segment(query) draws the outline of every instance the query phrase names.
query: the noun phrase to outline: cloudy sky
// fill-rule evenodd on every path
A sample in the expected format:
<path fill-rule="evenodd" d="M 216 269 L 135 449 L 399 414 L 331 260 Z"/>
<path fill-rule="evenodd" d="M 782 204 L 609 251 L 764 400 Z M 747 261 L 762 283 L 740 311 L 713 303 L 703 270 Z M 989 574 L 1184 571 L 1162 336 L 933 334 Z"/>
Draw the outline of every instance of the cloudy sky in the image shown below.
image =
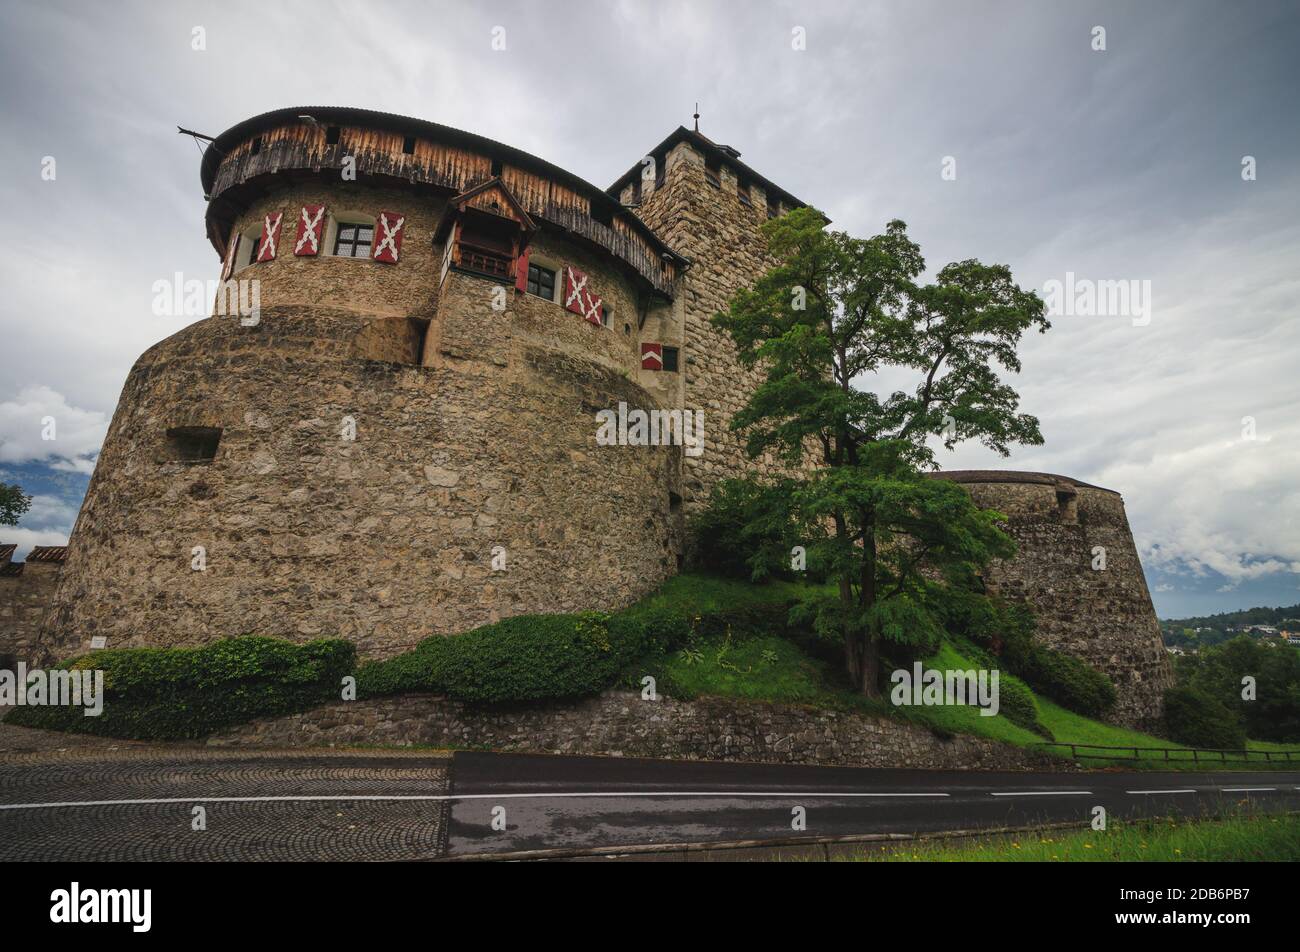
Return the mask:
<path fill-rule="evenodd" d="M 605 186 L 700 106 L 702 131 L 741 150 L 748 164 L 830 215 L 837 227 L 865 237 L 902 217 L 932 266 L 967 257 L 1009 264 L 1022 285 L 1044 291 L 1052 281 L 1134 281 L 1150 290 L 1149 311 L 1059 314 L 1050 333 L 1026 342 L 1018 384 L 1025 409 L 1040 416 L 1047 443 L 1000 460 L 974 446 L 951 454 L 947 467 L 999 466 L 1064 473 L 1122 491 L 1162 617 L 1300 602 L 1300 13 L 1296 2 L 891 2 L 879 3 L 537 2 L 79 3 L 9 1 L 0 8 L 0 201 L 9 223 L 0 238 L 0 479 L 21 482 L 37 499 L 19 528 L 0 528 L 0 539 L 27 546 L 65 541 L 131 362 L 187 319 L 152 316 L 152 282 L 176 273 L 211 280 L 220 266 L 204 237 L 198 149 L 176 125 L 214 134 L 255 113 L 290 105 L 352 105 L 423 117 L 509 142 Z M 42 439 L 42 418 L 56 418 L 56 439 Z"/>

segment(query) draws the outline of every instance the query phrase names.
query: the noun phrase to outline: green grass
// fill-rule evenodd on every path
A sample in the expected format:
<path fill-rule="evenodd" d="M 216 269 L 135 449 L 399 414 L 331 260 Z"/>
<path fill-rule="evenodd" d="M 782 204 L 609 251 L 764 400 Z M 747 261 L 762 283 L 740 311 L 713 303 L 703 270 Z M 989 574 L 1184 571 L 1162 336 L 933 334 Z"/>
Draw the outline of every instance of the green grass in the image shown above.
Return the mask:
<path fill-rule="evenodd" d="M 738 580 L 690 574 L 681 574 L 668 579 L 657 591 L 624 610 L 623 614 L 634 617 L 667 608 L 698 614 L 731 611 L 748 607 L 795 602 L 818 590 L 813 586 L 777 580 L 761 585 Z"/>
<path fill-rule="evenodd" d="M 959 862 L 1081 862 L 1300 861 L 1300 817 L 1291 815 L 1207 820 L 1179 821 L 1160 819 L 1136 822 L 1111 822 L 1107 831 L 1068 832 L 1055 830 L 1001 836 L 959 845 L 935 840 L 906 845 L 889 844 L 867 849 L 847 860 L 858 861 L 907 862 L 918 861 Z"/>
<path fill-rule="evenodd" d="M 687 697 L 709 695 L 779 702 L 815 704 L 840 708 L 865 701 L 848 692 L 828 687 L 829 678 L 825 663 L 808 657 L 792 642 L 776 636 L 760 636 L 738 639 L 726 637 L 705 639 L 668 657 L 662 669 L 671 693 Z"/>
<path fill-rule="evenodd" d="M 888 702 L 869 701 L 849 689 L 838 669 L 805 653 L 797 644 L 783 638 L 734 632 L 732 638 L 706 638 L 663 660 L 655 669 L 663 691 L 673 697 L 719 696 L 771 702 L 798 703 L 889 716 L 923 725 L 942 735 L 968 734 L 1024 747 L 1042 743 L 1046 738 L 1002 715 L 984 717 L 976 707 L 959 705 L 896 707 Z M 1149 734 L 1089 719 L 1040 696 L 1035 698 L 1039 721 L 1057 742 L 1140 748 L 1138 757 L 1080 761 L 1088 766 L 1154 770 L 1265 769 L 1270 765 L 1259 759 L 1222 763 L 1171 753 L 1169 762 L 1152 748 L 1189 748 Z M 755 605 L 787 603 L 806 597 L 816 589 L 798 583 L 776 582 L 760 586 L 742 581 L 687 574 L 671 578 L 658 592 L 626 610 L 630 614 L 667 607 L 695 613 L 736 610 Z M 923 664 L 929 669 L 977 669 L 984 666 L 946 643 Z M 1250 741 L 1251 751 L 1300 749 L 1300 745 Z M 1023 682 L 1003 670 L 1000 678 L 1023 686 Z M 1068 759 L 1068 751 L 1059 748 L 1048 751 L 1054 756 Z"/>
<path fill-rule="evenodd" d="M 889 705 L 890 709 L 905 719 L 926 725 L 942 734 L 971 734 L 1022 746 L 1041 741 L 1045 739 L 1027 728 L 1011 721 L 1003 714 L 992 716 L 981 715 L 977 707 L 960 705 L 896 707 Z M 978 669 L 980 665 L 966 658 L 951 645 L 944 644 L 936 654 L 924 661 L 925 667 L 942 670 L 957 669 L 965 670 Z M 1001 672 L 1000 677 L 1022 683 L 1005 672 Z"/>

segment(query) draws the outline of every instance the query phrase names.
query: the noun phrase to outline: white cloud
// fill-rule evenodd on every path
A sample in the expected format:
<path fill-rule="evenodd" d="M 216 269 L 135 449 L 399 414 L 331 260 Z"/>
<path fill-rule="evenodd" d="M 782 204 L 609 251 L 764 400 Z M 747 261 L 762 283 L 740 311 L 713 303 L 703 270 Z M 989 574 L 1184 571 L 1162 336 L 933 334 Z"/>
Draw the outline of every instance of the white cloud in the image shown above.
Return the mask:
<path fill-rule="evenodd" d="M 108 427 L 108 419 L 104 413 L 71 406 L 62 394 L 46 386 L 32 386 L 22 389 L 14 399 L 0 402 L 0 463 L 47 461 L 52 469 L 90 474 L 94 466 L 94 457 L 98 454 Z"/>

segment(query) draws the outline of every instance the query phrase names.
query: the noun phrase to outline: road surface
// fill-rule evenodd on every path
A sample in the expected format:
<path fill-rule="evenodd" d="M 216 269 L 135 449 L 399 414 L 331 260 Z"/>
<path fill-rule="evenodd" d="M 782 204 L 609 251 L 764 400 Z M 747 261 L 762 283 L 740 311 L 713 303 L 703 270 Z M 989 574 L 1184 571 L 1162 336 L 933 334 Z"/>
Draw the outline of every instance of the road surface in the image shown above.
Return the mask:
<path fill-rule="evenodd" d="M 932 832 L 1067 822 L 1085 828 L 1098 805 L 1112 818 L 1171 814 L 1200 815 L 1250 809 L 1272 812 L 1300 809 L 1300 772 L 971 772 L 748 765 L 458 752 L 454 756 L 402 751 L 250 751 L 136 747 L 120 749 L 0 754 L 0 860 L 419 860 L 629 846 Z M 796 807 L 801 809 L 805 828 L 795 829 Z"/>

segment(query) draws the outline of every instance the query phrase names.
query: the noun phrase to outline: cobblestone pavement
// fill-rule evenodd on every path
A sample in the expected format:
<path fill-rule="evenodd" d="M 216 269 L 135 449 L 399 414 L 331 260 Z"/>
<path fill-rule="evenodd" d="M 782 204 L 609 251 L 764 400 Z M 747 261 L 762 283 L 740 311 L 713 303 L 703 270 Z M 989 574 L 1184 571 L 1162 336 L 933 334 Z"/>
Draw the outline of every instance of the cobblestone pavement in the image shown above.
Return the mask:
<path fill-rule="evenodd" d="M 169 748 L 140 746 L 31 749 L 0 752 L 0 861 L 97 860 L 393 860 L 437 858 L 445 852 L 447 802 L 420 798 L 446 795 L 448 788 L 448 759 L 435 753 L 394 751 L 229 752 L 190 747 Z M 193 830 L 195 806 L 206 811 L 206 830 Z M 104 803 L 125 800 L 153 802 Z"/>

